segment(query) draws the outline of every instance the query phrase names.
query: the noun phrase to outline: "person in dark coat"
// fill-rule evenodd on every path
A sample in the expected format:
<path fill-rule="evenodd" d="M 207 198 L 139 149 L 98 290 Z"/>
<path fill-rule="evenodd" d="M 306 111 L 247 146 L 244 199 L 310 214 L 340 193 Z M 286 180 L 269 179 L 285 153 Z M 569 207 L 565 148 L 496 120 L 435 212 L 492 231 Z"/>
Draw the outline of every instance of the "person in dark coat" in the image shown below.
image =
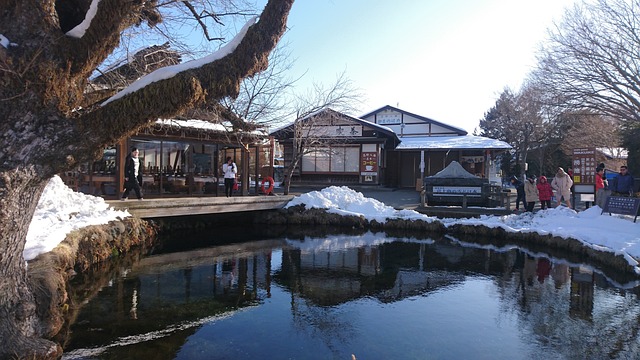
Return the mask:
<path fill-rule="evenodd" d="M 617 196 L 633 196 L 634 192 L 634 179 L 632 175 L 628 171 L 628 166 L 622 165 L 618 174 L 612 181 L 610 189 L 612 191 L 612 195 Z"/>
<path fill-rule="evenodd" d="M 134 191 L 139 201 L 143 199 L 141 189 L 142 184 L 143 180 L 142 175 L 142 170 L 139 158 L 139 150 L 134 147 L 131 152 L 126 158 L 124 164 L 124 191 L 122 195 L 121 200 L 127 200 L 131 190 L 135 190 Z"/>
<path fill-rule="evenodd" d="M 516 202 L 515 207 L 515 211 L 519 211 L 520 207 L 520 202 L 522 202 L 524 210 L 525 208 L 526 210 L 526 200 L 525 196 L 524 183 L 521 181 L 514 175 L 510 179 L 511 184 L 516 188 L 517 194 Z"/>

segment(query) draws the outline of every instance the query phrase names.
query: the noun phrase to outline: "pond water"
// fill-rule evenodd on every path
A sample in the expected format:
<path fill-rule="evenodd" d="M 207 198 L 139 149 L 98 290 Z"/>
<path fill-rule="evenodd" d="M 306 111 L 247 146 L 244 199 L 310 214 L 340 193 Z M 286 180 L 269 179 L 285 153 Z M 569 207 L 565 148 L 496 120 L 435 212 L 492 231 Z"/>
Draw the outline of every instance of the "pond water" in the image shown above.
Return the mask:
<path fill-rule="evenodd" d="M 115 267 L 75 279 L 72 296 L 76 304 L 64 336 L 65 359 L 353 359 L 427 359 L 634 359 L 640 357 L 640 305 L 637 288 L 615 282 L 592 266 L 512 246 L 499 248 L 462 243 L 454 238 L 397 238 L 382 234 L 367 233 L 355 235 L 333 235 L 318 237 L 281 237 L 274 239 L 246 241 L 203 248 L 184 248 L 189 239 L 180 238 L 149 255 L 120 262 Z"/>

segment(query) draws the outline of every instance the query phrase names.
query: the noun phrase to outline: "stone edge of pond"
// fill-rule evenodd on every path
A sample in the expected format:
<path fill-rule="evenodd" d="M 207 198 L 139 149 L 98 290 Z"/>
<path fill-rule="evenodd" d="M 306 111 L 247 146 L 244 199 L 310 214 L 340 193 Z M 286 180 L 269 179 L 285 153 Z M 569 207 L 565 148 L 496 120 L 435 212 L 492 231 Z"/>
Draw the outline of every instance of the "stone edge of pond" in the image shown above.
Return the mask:
<path fill-rule="evenodd" d="M 133 248 L 151 246 L 157 236 L 158 230 L 157 226 L 150 222 L 134 217 L 129 217 L 124 219 L 111 221 L 107 224 L 87 226 L 69 233 L 63 241 L 50 251 L 39 255 L 28 262 L 28 272 L 29 281 L 34 292 L 38 316 L 41 321 L 40 330 L 40 336 L 51 339 L 60 331 L 64 323 L 65 315 L 69 310 L 67 287 L 68 281 L 77 272 L 84 272 L 93 265 L 111 259 L 129 251 Z"/>
<path fill-rule="evenodd" d="M 626 258 L 621 254 L 617 254 L 613 251 L 599 250 L 589 246 L 576 238 L 566 238 L 550 234 L 542 235 L 535 232 L 513 232 L 497 227 L 490 227 L 482 225 L 468 225 L 458 224 L 447 226 L 437 219 L 430 222 L 421 220 L 403 219 L 390 219 L 383 223 L 374 220 L 370 221 L 361 216 L 347 216 L 328 212 L 324 209 L 311 208 L 307 210 L 302 204 L 288 208 L 263 213 L 256 217 L 255 222 L 276 225 L 318 225 L 377 230 L 393 230 L 426 231 L 438 234 L 464 237 L 465 241 L 475 242 L 481 244 L 482 242 L 474 241 L 473 237 L 490 238 L 503 242 L 507 241 L 513 245 L 545 247 L 556 250 L 566 251 L 579 256 L 586 262 L 593 262 L 610 270 L 620 271 L 633 278 L 639 279 L 640 275 L 636 273 L 635 267 L 629 264 Z"/>

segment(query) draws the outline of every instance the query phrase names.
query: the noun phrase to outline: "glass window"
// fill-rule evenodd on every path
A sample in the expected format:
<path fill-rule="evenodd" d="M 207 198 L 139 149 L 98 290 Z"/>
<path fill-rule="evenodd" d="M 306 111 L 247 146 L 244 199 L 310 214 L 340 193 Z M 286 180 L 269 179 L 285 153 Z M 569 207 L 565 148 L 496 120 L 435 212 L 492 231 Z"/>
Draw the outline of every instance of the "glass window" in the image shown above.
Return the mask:
<path fill-rule="evenodd" d="M 193 174 L 197 176 L 209 176 L 213 175 L 213 171 L 214 165 L 213 158 L 215 151 L 215 146 L 209 145 L 198 145 L 194 147 L 194 152 L 192 155 L 192 162 Z"/>
<path fill-rule="evenodd" d="M 344 172 L 345 170 L 345 148 L 334 147 L 336 148 L 332 148 L 331 159 L 331 171 L 334 172 Z"/>
<path fill-rule="evenodd" d="M 131 143 L 132 147 L 137 147 L 139 150 L 139 157 L 141 161 L 143 172 L 143 174 L 159 174 L 161 168 L 160 157 L 161 141 L 139 140 L 132 140 Z M 125 149 L 125 151 L 129 151 L 131 149 Z"/>
<path fill-rule="evenodd" d="M 303 156 L 301 168 L 303 172 L 332 172 L 336 173 L 343 172 L 359 172 L 359 147 L 341 147 L 319 148 Z"/>
<path fill-rule="evenodd" d="M 331 157 L 331 150 L 326 148 L 322 149 L 318 149 L 320 150 L 316 152 L 316 172 L 329 172 L 331 171 L 330 167 Z"/>
<path fill-rule="evenodd" d="M 345 150 L 345 172 L 359 172 L 359 164 L 360 152 L 358 147 L 346 147 Z"/>
<path fill-rule="evenodd" d="M 315 172 L 315 151 L 310 151 L 310 152 L 303 154 L 301 161 L 301 171 L 306 172 Z"/>

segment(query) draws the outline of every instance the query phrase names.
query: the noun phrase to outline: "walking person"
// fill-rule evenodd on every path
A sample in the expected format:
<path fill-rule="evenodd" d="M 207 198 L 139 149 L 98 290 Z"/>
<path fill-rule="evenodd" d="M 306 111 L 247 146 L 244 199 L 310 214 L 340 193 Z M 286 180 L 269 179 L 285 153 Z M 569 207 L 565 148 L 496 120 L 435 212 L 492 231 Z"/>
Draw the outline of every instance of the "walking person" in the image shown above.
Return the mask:
<path fill-rule="evenodd" d="M 237 167 L 235 163 L 231 157 L 227 157 L 225 162 L 222 167 L 222 169 L 224 176 L 225 193 L 226 197 L 231 197 L 233 193 L 233 189 L 237 174 Z"/>
<path fill-rule="evenodd" d="M 541 209 L 544 210 L 551 207 L 551 199 L 553 195 L 553 191 L 550 184 L 547 180 L 546 176 L 543 175 L 539 178 L 536 186 L 538 190 L 539 199 L 541 204 Z"/>
<path fill-rule="evenodd" d="M 557 172 L 552 181 L 551 186 L 554 191 L 556 198 L 556 206 L 560 206 L 562 202 L 562 199 L 564 199 L 565 203 L 568 208 L 572 208 L 570 199 L 571 193 L 571 189 L 573 185 L 573 181 L 570 176 L 566 173 L 562 167 L 558 167 Z"/>
<path fill-rule="evenodd" d="M 518 212 L 520 208 L 520 202 L 522 202 L 524 210 L 525 208 L 526 210 L 526 200 L 523 181 L 520 181 L 515 175 L 510 178 L 511 185 L 512 184 L 516 189 L 517 196 L 516 198 L 515 211 Z"/>
<path fill-rule="evenodd" d="M 138 157 L 139 155 L 139 150 L 135 147 L 133 147 L 125 159 L 124 166 L 124 191 L 121 197 L 121 200 L 127 200 L 131 190 L 134 190 L 138 200 L 143 200 L 141 189 L 143 181 L 140 161 Z"/>
<path fill-rule="evenodd" d="M 612 195 L 617 196 L 633 196 L 634 192 L 634 180 L 632 175 L 628 171 L 627 166 L 623 165 L 620 167 L 620 171 L 616 177 L 612 179 L 612 183 L 610 189 L 612 191 Z"/>
<path fill-rule="evenodd" d="M 536 201 L 539 201 L 539 192 L 537 187 L 536 182 L 535 176 L 530 176 L 524 184 L 525 198 L 527 200 L 526 205 L 526 212 L 533 212 L 535 205 Z"/>

